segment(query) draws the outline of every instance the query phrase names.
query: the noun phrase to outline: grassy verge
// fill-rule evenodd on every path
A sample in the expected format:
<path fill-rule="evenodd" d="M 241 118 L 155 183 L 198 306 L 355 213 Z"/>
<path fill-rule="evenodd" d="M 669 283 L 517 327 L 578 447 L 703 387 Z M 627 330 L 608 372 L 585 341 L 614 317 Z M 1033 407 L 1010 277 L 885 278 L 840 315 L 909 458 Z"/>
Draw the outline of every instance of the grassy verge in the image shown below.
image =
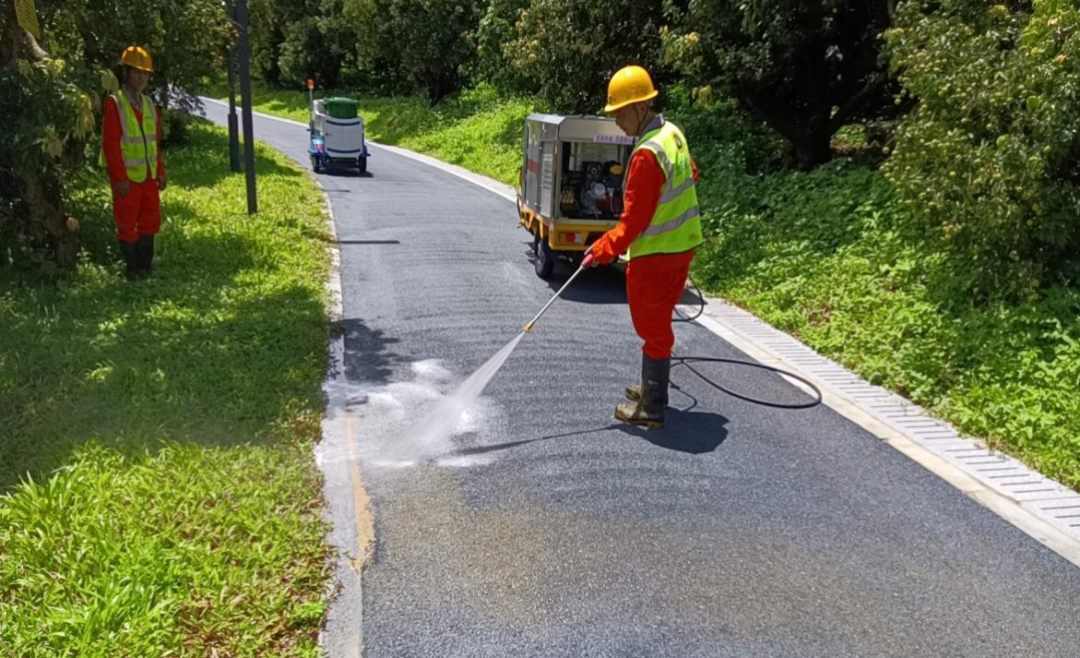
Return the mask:
<path fill-rule="evenodd" d="M 0 592 L 0 646 L 13 656 L 100 655 L 316 655 L 327 555 L 320 512 L 320 478 L 310 450 L 319 434 L 327 335 L 324 283 L 328 265 L 323 248 L 327 238 L 318 190 L 295 166 L 273 151 L 259 147 L 260 214 L 246 216 L 244 178 L 228 172 L 227 141 L 221 129 L 197 122 L 187 146 L 166 153 L 170 173 L 154 278 L 134 284 L 126 282 L 116 256 L 107 193 L 100 181 L 86 181 L 71 212 L 79 219 L 88 249 L 77 275 L 57 282 L 21 279 L 0 271 L 0 417 Z"/>
<path fill-rule="evenodd" d="M 743 125 L 723 108 L 706 111 L 683 107 L 668 114 L 686 130 L 704 175 L 699 187 L 709 240 L 695 261 L 695 276 L 710 293 L 728 298 L 876 383 L 903 394 L 962 429 L 1023 460 L 1049 476 L 1080 489 L 1080 291 L 1075 287 L 1059 286 L 1021 304 L 972 304 L 965 291 L 954 286 L 955 268 L 936 246 L 908 229 L 907 216 L 894 199 L 889 183 L 878 172 L 844 158 L 808 174 L 775 170 L 775 139 Z M 469 93 L 432 110 L 417 99 L 362 99 L 374 135 L 383 130 L 383 140 L 434 155 L 514 185 L 519 165 L 521 120 L 531 109 L 528 101 L 503 101 L 486 91 Z M 294 92 L 264 92 L 256 100 L 269 113 L 297 112 L 306 121 L 306 97 Z"/>

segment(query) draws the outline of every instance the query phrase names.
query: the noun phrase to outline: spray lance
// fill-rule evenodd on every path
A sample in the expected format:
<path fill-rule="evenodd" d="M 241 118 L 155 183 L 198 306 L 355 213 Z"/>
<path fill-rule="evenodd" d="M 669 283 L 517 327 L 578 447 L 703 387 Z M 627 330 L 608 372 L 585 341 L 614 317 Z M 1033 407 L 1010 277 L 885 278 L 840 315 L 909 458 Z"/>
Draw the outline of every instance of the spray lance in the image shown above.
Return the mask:
<path fill-rule="evenodd" d="M 562 294 L 581 273 L 585 269 L 598 265 L 593 255 L 590 250 L 586 255 L 582 263 L 575 272 L 532 319 L 523 328 L 523 333 L 530 333 L 533 326 L 546 311 Z"/>

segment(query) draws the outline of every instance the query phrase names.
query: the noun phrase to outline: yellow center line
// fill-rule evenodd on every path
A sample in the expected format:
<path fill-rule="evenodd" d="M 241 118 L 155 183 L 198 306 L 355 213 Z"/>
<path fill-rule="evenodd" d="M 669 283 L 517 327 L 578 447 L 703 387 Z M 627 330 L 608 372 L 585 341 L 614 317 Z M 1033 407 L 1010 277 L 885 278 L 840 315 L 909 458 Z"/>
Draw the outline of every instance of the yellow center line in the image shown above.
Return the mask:
<path fill-rule="evenodd" d="M 359 462 L 357 456 L 354 415 L 352 409 L 347 409 L 347 434 L 350 462 L 349 466 L 353 490 L 355 519 L 357 538 L 357 557 L 351 561 L 355 571 L 360 572 L 370 556 L 374 541 L 374 527 L 373 518 L 370 507 L 370 500 L 366 492 L 360 472 Z"/>

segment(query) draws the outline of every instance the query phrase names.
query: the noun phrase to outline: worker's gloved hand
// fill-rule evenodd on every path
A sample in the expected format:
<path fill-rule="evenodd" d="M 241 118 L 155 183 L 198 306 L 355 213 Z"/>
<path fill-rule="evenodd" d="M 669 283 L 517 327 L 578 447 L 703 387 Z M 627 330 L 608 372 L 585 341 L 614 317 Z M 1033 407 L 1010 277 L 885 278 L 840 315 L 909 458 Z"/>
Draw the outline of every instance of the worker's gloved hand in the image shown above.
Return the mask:
<path fill-rule="evenodd" d="M 130 192 L 130 181 L 122 181 L 116 184 L 116 193 L 121 197 L 126 197 Z"/>
<path fill-rule="evenodd" d="M 611 246 L 608 234 L 604 234 L 590 246 L 588 255 L 592 260 L 590 266 L 605 265 L 611 263 L 618 255 Z"/>
<path fill-rule="evenodd" d="M 585 257 L 582 263 L 582 268 L 590 268 L 599 266 L 600 264 L 592 253 L 588 253 Z"/>

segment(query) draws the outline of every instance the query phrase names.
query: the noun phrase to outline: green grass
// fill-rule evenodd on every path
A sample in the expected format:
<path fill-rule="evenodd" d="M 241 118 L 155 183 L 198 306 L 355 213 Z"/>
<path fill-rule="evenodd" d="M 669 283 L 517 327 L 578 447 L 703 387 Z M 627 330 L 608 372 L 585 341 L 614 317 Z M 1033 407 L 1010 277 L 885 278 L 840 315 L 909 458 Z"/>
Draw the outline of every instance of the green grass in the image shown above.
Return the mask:
<path fill-rule="evenodd" d="M 320 92 L 320 98 L 342 93 L 358 99 L 368 138 L 377 142 L 398 146 L 426 154 L 515 186 L 519 176 L 523 120 L 536 107 L 532 100 L 516 98 L 502 99 L 491 88 L 481 88 L 447 99 L 432 109 L 425 100 L 417 97 L 397 98 L 368 97 L 361 93 L 342 91 Z M 309 119 L 308 98 L 306 93 L 257 87 L 254 93 L 254 110 L 306 123 Z"/>
<path fill-rule="evenodd" d="M 1022 304 L 973 303 L 962 284 L 965 274 L 939 247 L 906 228 L 911 223 L 894 198 L 890 184 L 877 172 L 844 158 L 806 175 L 780 170 L 776 136 L 741 122 L 725 104 L 708 111 L 680 104 L 668 114 L 685 129 L 703 172 L 700 192 L 709 239 L 695 260 L 694 273 L 708 292 L 728 298 L 876 383 L 901 393 L 961 428 L 1073 487 L 1080 487 L 1080 318 L 1080 288 L 1057 286 Z M 500 100 L 490 89 L 468 92 L 431 110 L 421 99 L 359 99 L 374 138 L 424 152 L 515 185 L 520 161 L 519 127 L 533 106 L 529 100 Z M 261 110 L 307 120 L 307 100 L 301 93 L 263 91 L 255 98 Z M 857 143 L 866 134 L 850 126 L 837 141 Z"/>
<path fill-rule="evenodd" d="M 228 171 L 227 142 L 223 130 L 196 123 L 188 146 L 165 153 L 170 174 L 154 277 L 139 283 L 126 282 L 116 254 L 107 192 L 102 180 L 84 181 L 69 212 L 79 218 L 86 248 L 78 274 L 53 281 L 0 272 L 0 415 L 0 583 L 0 646 L 13 656 L 210 655 L 316 655 L 328 553 L 321 516 L 320 477 L 312 456 L 322 412 L 321 382 L 327 365 L 326 277 L 328 237 L 315 184 L 284 157 L 258 147 L 260 214 L 246 216 L 244 177 Z"/>

